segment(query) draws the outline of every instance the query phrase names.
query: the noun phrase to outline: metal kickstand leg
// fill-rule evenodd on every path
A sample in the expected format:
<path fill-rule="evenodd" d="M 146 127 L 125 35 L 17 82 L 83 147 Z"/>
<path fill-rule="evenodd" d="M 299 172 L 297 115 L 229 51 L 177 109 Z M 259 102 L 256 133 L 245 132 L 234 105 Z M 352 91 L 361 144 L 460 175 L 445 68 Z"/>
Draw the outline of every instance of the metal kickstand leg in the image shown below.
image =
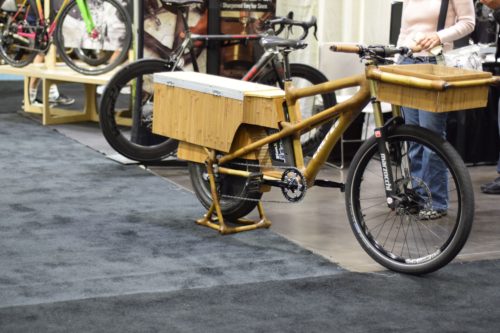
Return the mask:
<path fill-rule="evenodd" d="M 270 228 L 271 223 L 264 213 L 262 202 L 258 202 L 257 206 L 259 214 L 259 220 L 256 221 L 244 218 L 239 219 L 233 222 L 241 225 L 239 226 L 233 227 L 226 225 L 221 209 L 219 196 L 217 192 L 213 166 L 214 164 L 212 159 L 209 159 L 206 164 L 209 177 L 210 188 L 212 199 L 212 204 L 203 218 L 196 221 L 196 223 L 213 229 L 218 231 L 222 234 L 229 234 L 253 230 L 261 228 Z"/>

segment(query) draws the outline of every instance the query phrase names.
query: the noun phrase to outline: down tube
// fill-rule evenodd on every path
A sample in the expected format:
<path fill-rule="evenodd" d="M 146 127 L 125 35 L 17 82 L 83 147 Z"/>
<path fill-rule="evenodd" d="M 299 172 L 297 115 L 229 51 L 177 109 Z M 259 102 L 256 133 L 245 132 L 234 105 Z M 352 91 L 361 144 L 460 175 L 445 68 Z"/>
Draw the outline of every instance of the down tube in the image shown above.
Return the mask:
<path fill-rule="evenodd" d="M 310 186 L 313 184 L 316 177 L 319 172 L 321 167 L 327 160 L 336 143 L 338 142 L 342 134 L 345 132 L 352 122 L 353 117 L 352 116 L 353 111 L 348 111 L 340 116 L 337 121 L 331 128 L 323 140 L 307 166 L 305 172 L 305 176 L 308 181 Z"/>

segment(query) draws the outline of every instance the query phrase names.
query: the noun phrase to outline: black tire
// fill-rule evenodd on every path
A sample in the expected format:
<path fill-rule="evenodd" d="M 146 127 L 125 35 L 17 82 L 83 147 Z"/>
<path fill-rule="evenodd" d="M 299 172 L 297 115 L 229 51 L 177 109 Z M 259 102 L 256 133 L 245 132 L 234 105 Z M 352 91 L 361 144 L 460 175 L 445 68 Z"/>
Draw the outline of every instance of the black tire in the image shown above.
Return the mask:
<path fill-rule="evenodd" d="M 135 161 L 146 162 L 158 161 L 167 157 L 176 150 L 178 142 L 172 139 L 151 134 L 153 93 L 152 88 L 152 77 L 154 73 L 164 72 L 173 70 L 171 63 L 162 60 L 144 59 L 133 63 L 123 68 L 115 74 L 108 84 L 102 96 L 99 111 L 99 117 L 102 133 L 111 147 L 124 156 Z M 141 106 L 136 108 L 134 94 L 123 94 L 124 89 L 132 87 L 137 78 L 141 78 L 145 83 L 141 92 Z M 131 127 L 118 125 L 117 120 L 124 109 L 132 120 L 137 119 L 140 123 L 133 123 Z M 144 135 L 142 139 L 133 135 L 131 128 L 139 128 Z M 133 114 L 140 111 L 140 114 Z M 133 110 L 131 115 L 129 110 Z"/>
<path fill-rule="evenodd" d="M 219 195 L 221 195 L 220 202 L 222 213 L 225 219 L 232 221 L 247 215 L 255 208 L 263 193 L 259 191 L 248 191 L 246 184 L 246 178 L 235 176 L 223 175 L 221 174 L 219 180 Z M 189 172 L 193 188 L 198 199 L 207 210 L 212 205 L 212 199 L 206 166 L 202 164 L 190 162 L 188 165 Z M 253 172 L 259 172 L 259 166 L 252 167 L 228 164 L 227 166 L 235 169 L 246 170 Z M 253 164 L 257 163 L 256 161 L 244 160 L 238 160 L 234 163 Z M 252 200 L 244 200 L 224 197 L 224 195 L 236 196 Z"/>
<path fill-rule="evenodd" d="M 295 87 L 302 87 L 320 84 L 329 80 L 318 70 L 310 66 L 303 64 L 292 63 L 290 66 L 291 76 Z M 336 97 L 334 92 L 316 96 L 300 99 L 302 118 L 305 119 L 322 111 L 323 110 L 336 105 Z M 304 156 L 308 156 L 313 154 L 333 124 L 332 120 L 308 132 L 301 135 L 301 143 Z M 271 68 L 257 78 L 257 82 L 277 86 L 283 87 L 283 82 L 279 82 L 278 76 L 275 70 Z"/>
<path fill-rule="evenodd" d="M 77 48 L 73 50 L 74 53 L 79 59 L 92 66 L 99 66 L 104 64 L 112 57 L 113 53 L 112 51 L 106 51 L 96 52 L 95 50 L 91 50 Z"/>
<path fill-rule="evenodd" d="M 366 252 L 376 261 L 387 268 L 399 272 L 411 274 L 426 274 L 441 268 L 455 258 L 466 242 L 472 226 L 474 211 L 474 200 L 472 184 L 467 170 L 459 155 L 450 144 L 429 130 L 414 126 L 404 125 L 397 128 L 387 136 L 396 191 L 400 197 L 394 210 L 389 208 L 386 201 L 384 181 L 377 144 L 374 137 L 370 138 L 360 147 L 351 164 L 346 183 L 346 209 L 352 229 L 357 239 Z M 447 175 L 441 184 L 446 184 L 448 201 L 447 215 L 436 219 L 423 219 L 418 213 L 425 207 L 432 207 L 432 194 L 426 181 L 409 173 L 405 176 L 403 169 L 410 170 L 408 148 L 411 144 L 416 145 L 411 147 L 430 149 L 447 169 Z"/>
<path fill-rule="evenodd" d="M 74 1 L 64 8 L 57 23 L 56 33 L 54 35 L 54 41 L 57 46 L 60 56 L 69 67 L 78 72 L 87 75 L 96 75 L 108 72 L 113 69 L 124 61 L 128 54 L 132 39 L 132 25 L 130 17 L 128 13 L 122 5 L 116 0 L 106 0 L 98 1 L 92 0 L 87 2 L 90 14 L 94 22 L 98 36 L 95 38 L 90 37 L 85 28 L 82 17 L 76 2 Z M 94 59 L 89 62 L 80 61 L 80 59 L 74 59 L 64 51 L 69 48 L 80 49 L 85 53 L 91 52 L 99 59 Z M 116 50 L 121 50 L 117 54 L 111 57 L 109 62 L 102 63 L 104 58 Z"/>
<path fill-rule="evenodd" d="M 26 15 L 23 12 L 14 19 L 15 13 L 9 12 L 7 15 L 5 24 L 0 36 L 0 55 L 3 60 L 10 65 L 16 67 L 23 67 L 31 63 L 32 63 L 38 52 L 34 50 L 30 50 L 36 47 L 34 40 L 23 38 L 14 38 L 14 34 L 17 34 L 18 30 L 18 25 L 23 25 L 23 32 L 34 33 L 36 29 L 23 24 Z"/>

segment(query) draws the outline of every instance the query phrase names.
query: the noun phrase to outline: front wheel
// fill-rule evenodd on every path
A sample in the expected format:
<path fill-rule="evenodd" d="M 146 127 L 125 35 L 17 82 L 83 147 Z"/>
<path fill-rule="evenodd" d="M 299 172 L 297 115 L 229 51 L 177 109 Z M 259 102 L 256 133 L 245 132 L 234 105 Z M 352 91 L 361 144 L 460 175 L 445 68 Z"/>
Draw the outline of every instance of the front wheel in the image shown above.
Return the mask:
<path fill-rule="evenodd" d="M 69 67 L 78 72 L 87 75 L 95 75 L 104 73 L 113 69 L 124 61 L 128 54 L 132 39 L 132 24 L 128 13 L 118 0 L 91 0 L 86 2 L 89 10 L 89 17 L 94 24 L 93 30 L 89 32 L 86 27 L 84 17 L 80 11 L 76 1 L 71 2 L 68 6 L 64 8 L 58 21 L 54 39 L 60 56 Z M 75 59 L 64 51 L 71 48 L 79 50 L 85 57 Z"/>
<path fill-rule="evenodd" d="M 163 60 L 145 59 L 133 63 L 123 68 L 115 74 L 108 84 L 102 96 L 99 111 L 99 119 L 102 132 L 111 147 L 124 156 L 135 161 L 146 162 L 158 161 L 167 157 L 174 152 L 178 144 L 176 140 L 152 134 L 152 127 L 154 92 L 153 74 L 172 70 L 172 64 Z"/>
<path fill-rule="evenodd" d="M 375 137 L 370 138 L 360 147 L 351 164 L 346 183 L 346 209 L 351 226 L 357 239 L 367 253 L 376 261 L 387 268 L 395 271 L 412 274 L 424 274 L 437 270 L 451 261 L 463 247 L 471 230 L 474 212 L 474 199 L 471 181 L 465 165 L 458 154 L 450 144 L 429 130 L 414 126 L 403 125 L 388 134 L 386 147 L 392 162 L 387 167 L 391 168 L 394 180 L 393 187 L 395 204 L 391 209 L 388 205 L 385 190 L 387 185 L 384 181 L 387 170 L 382 169 L 381 158 Z"/>

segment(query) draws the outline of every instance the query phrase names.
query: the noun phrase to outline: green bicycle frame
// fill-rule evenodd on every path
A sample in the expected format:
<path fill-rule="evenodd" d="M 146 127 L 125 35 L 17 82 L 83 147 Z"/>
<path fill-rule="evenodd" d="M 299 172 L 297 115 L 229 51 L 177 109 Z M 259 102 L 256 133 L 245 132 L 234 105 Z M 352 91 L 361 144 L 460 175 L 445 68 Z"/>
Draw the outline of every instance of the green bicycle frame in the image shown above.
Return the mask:
<path fill-rule="evenodd" d="M 80 12 L 85 24 L 87 33 L 89 33 L 89 34 L 93 31 L 95 27 L 95 23 L 94 23 L 89 11 L 88 5 L 86 0 L 76 0 L 77 5 L 80 11 Z M 57 22 L 62 12 L 62 9 L 66 7 L 72 0 L 64 0 L 63 4 L 61 5 L 60 9 L 56 15 L 54 22 Z M 41 8 L 42 8 L 41 1 L 43 0 L 37 0 L 37 6 L 39 10 L 40 13 L 42 13 Z"/>
<path fill-rule="evenodd" d="M 93 31 L 95 27 L 95 25 L 89 11 L 87 1 L 85 0 L 76 0 L 78 6 L 85 23 L 86 27 L 87 33 L 89 33 Z"/>

